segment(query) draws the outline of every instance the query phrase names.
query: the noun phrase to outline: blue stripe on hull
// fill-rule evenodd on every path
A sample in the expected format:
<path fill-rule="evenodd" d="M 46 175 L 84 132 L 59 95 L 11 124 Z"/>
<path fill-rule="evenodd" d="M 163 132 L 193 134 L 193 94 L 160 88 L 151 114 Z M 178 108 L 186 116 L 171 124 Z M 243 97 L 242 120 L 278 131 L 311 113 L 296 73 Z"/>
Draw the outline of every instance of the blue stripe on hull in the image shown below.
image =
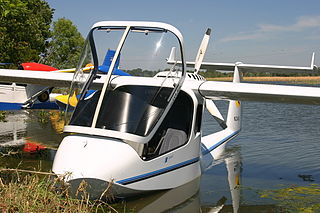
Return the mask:
<path fill-rule="evenodd" d="M 33 104 L 31 108 L 29 109 L 59 109 L 58 105 L 54 102 L 45 102 L 41 103 L 37 103 Z M 12 103 L 0 102 L 0 111 L 9 110 L 18 110 L 22 109 L 22 103 Z"/>
<path fill-rule="evenodd" d="M 205 155 L 209 153 L 221 145 L 227 142 L 237 135 L 240 131 L 239 129 L 238 131 L 234 132 L 220 141 L 209 148 L 204 150 L 203 152 L 202 150 L 202 155 Z"/>
<path fill-rule="evenodd" d="M 31 109 L 59 109 L 58 105 L 54 102 L 44 102 L 42 103 L 36 103 L 32 105 Z"/>
<path fill-rule="evenodd" d="M 167 173 L 180 168 L 190 165 L 199 161 L 199 157 L 197 157 L 190 160 L 185 161 L 178 164 L 173 165 L 168 167 L 151 172 L 139 175 L 125 179 L 117 181 L 116 183 L 120 184 L 125 185 L 140 181 L 150 178 Z"/>
<path fill-rule="evenodd" d="M 10 103 L 0 102 L 0 110 L 19 110 L 21 109 L 21 105 L 23 104 L 17 103 Z"/>

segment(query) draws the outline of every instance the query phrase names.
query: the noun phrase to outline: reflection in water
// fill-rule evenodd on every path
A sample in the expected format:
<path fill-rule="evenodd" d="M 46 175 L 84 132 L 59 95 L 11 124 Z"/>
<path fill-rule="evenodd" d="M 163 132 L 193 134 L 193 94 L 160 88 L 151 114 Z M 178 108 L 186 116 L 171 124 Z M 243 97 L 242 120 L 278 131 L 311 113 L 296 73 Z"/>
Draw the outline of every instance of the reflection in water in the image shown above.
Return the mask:
<path fill-rule="evenodd" d="M 209 207 L 201 207 L 201 202 L 199 190 L 200 188 L 200 178 L 177 188 L 142 197 L 138 199 L 130 200 L 126 202 L 126 209 L 132 209 L 136 212 L 142 213 L 153 212 L 179 212 L 183 213 L 188 212 L 192 213 L 201 212 L 215 213 L 223 211 L 227 199 L 225 197 L 221 197 L 216 203 L 216 204 Z M 241 166 L 241 162 L 240 153 L 238 149 L 227 150 L 226 154 L 217 162 L 225 163 L 228 173 L 228 179 L 231 196 L 232 200 L 233 212 L 236 213 L 238 212 L 240 201 L 240 188 Z"/>
<path fill-rule="evenodd" d="M 305 175 L 311 175 L 313 183 L 319 183 L 320 178 L 319 155 L 319 126 L 316 122 L 320 120 L 319 108 L 312 106 L 304 106 L 257 103 L 244 103 L 243 129 L 239 136 L 229 144 L 224 159 L 215 162 L 214 166 L 201 177 L 199 190 L 184 200 L 166 207 L 160 202 L 159 206 L 164 206 L 163 211 L 176 212 L 181 208 L 186 212 L 190 211 L 197 212 L 215 212 L 220 206 L 224 205 L 220 212 L 248 212 L 274 212 L 274 206 L 268 205 L 276 203 L 271 200 L 262 199 L 256 194 L 256 190 L 273 189 L 280 184 L 289 185 L 294 184 L 299 186 L 309 184 L 309 182 L 304 181 Z M 60 133 L 63 127 L 63 122 L 58 111 L 49 112 L 43 123 L 39 122 L 39 111 L 34 110 L 30 111 L 18 111 L 7 113 L 6 122 L 0 122 L 0 167 L 43 170 L 48 172 L 52 167 L 52 161 L 55 151 L 64 136 Z M 126 202 L 134 209 L 143 210 L 169 191 Z M 204 115 L 203 130 L 204 135 L 208 134 L 215 130 L 210 121 L 206 122 L 211 116 Z M 225 172 L 232 171 L 232 165 L 240 165 L 240 169 L 243 161 L 243 171 L 235 169 L 233 182 Z M 237 152 L 241 153 L 240 164 L 233 163 L 227 158 L 235 156 Z M 27 150 L 36 150 L 31 152 L 25 152 L 23 149 L 28 142 L 33 143 L 26 146 Z M 179 195 L 175 195 L 167 199 L 174 201 Z M 241 182 L 236 176 L 238 170 L 240 172 Z M 238 183 L 245 187 L 240 190 Z M 242 203 L 251 205 L 247 207 Z M 227 108 L 221 105 L 221 109 Z"/>
<path fill-rule="evenodd" d="M 22 113 L 8 113 L 5 118 L 5 122 L 1 122 L 0 135 L 1 135 L 0 140 L 0 147 L 11 146 L 22 144 L 24 144 L 24 141 L 22 137 L 25 136 L 26 132 L 26 125 L 25 121 L 27 118 L 26 114 Z"/>
<path fill-rule="evenodd" d="M 238 212 L 240 201 L 240 180 L 242 168 L 242 165 L 240 156 L 240 152 L 236 150 L 235 152 L 229 153 L 231 155 L 225 158 L 225 163 L 227 168 L 228 174 L 228 179 L 232 200 L 233 212 L 236 213 Z"/>
<path fill-rule="evenodd" d="M 61 117 L 61 112 L 57 111 L 40 111 L 34 110 L 32 111 L 17 111 L 9 112 L 6 117 L 6 122 L 1 122 L 0 135 L 0 167 L 31 169 L 34 169 L 48 171 L 51 169 L 52 163 L 58 144 L 62 137 L 60 135 L 62 131 L 64 123 L 63 119 Z M 53 139 L 53 143 L 49 140 Z"/>
<path fill-rule="evenodd" d="M 34 111 L 27 112 L 23 111 L 16 111 L 8 114 L 6 123 L 1 123 L 0 140 L 0 152 L 2 156 L 0 159 L 0 167 L 31 169 L 49 171 L 51 167 L 57 147 L 60 141 L 59 137 L 53 142 L 49 141 L 61 134 L 64 125 L 64 121 L 61 117 L 61 112 L 57 111 L 51 111 L 46 113 Z M 199 190 L 200 178 L 175 189 L 163 191 L 146 196 L 129 200 L 125 202 L 126 209 L 132 209 L 136 212 L 193 212 L 219 212 L 224 206 L 227 198 L 223 197 L 215 204 L 209 207 L 201 207 L 201 202 Z M 239 208 L 240 182 L 241 163 L 238 150 L 234 149 L 226 153 L 225 157 L 216 162 L 220 163 L 225 162 L 229 174 L 228 179 L 233 200 L 234 212 Z"/>
<path fill-rule="evenodd" d="M 200 212 L 200 208 L 199 189 L 200 178 L 195 179 L 195 180 L 184 185 L 171 190 L 167 190 L 139 198 L 129 200 L 125 202 L 126 209 L 131 209 L 135 211 L 135 212 L 144 213 L 154 212 L 155 213 L 168 211 L 173 212 Z"/>
<path fill-rule="evenodd" d="M 54 110 L 50 111 L 50 119 L 52 126 L 56 133 L 61 134 L 63 133 L 63 129 L 65 125 L 65 119 L 63 117 L 63 113 L 61 111 L 57 111 Z"/>

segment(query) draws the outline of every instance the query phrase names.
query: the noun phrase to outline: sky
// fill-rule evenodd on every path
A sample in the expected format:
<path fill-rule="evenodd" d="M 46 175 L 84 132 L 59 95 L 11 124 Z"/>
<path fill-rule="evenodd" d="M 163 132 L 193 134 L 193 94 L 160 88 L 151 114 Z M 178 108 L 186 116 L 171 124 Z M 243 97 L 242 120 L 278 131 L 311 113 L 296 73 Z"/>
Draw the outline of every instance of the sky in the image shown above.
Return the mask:
<path fill-rule="evenodd" d="M 280 0 L 276 1 L 264 0 L 182 0 L 164 0 L 160 1 L 142 0 L 131 1 L 127 0 L 110 1 L 104 0 L 92 0 L 88 1 L 78 0 L 69 0 L 65 1 L 55 0 L 47 0 L 50 6 L 55 9 L 54 20 L 64 17 L 72 21 L 85 38 L 92 25 L 96 22 L 105 20 L 112 21 L 118 20 L 149 21 L 158 21 L 171 24 L 180 30 L 184 37 L 186 60 L 194 60 L 204 33 L 207 28 L 211 28 L 212 32 L 210 41 L 204 61 L 217 62 L 235 62 L 286 65 L 310 66 L 312 52 L 316 52 L 315 63 L 320 66 L 320 0 Z"/>

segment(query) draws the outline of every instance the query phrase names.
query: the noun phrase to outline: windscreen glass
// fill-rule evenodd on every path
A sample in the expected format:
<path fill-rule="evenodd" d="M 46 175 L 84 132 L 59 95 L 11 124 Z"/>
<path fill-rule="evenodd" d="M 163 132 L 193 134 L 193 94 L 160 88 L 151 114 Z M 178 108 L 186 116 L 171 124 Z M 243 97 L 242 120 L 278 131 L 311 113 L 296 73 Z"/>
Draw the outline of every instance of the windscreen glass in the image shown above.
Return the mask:
<path fill-rule="evenodd" d="M 171 32 L 161 28 L 147 27 L 129 27 L 100 27 L 93 30 L 90 46 L 94 43 L 94 48 L 91 47 L 95 67 L 91 74 L 91 82 L 89 77 L 87 77 L 87 83 L 83 84 L 78 97 L 78 103 L 71 118 L 70 125 L 85 126 L 114 131 L 120 133 L 128 133 L 140 136 L 146 136 L 150 134 L 158 122 L 167 111 L 172 104 L 180 88 L 184 78 L 184 74 L 182 68 L 172 64 L 168 64 L 166 59 L 168 58 L 172 47 L 175 47 L 177 61 L 181 61 L 181 54 L 180 43 L 177 37 Z M 111 87 L 112 78 L 109 72 L 112 72 L 112 76 L 118 76 L 123 77 L 121 84 Z M 94 87 L 94 79 L 104 77 L 104 85 L 100 87 Z M 164 71 L 164 77 L 155 79 L 151 78 L 158 73 Z"/>

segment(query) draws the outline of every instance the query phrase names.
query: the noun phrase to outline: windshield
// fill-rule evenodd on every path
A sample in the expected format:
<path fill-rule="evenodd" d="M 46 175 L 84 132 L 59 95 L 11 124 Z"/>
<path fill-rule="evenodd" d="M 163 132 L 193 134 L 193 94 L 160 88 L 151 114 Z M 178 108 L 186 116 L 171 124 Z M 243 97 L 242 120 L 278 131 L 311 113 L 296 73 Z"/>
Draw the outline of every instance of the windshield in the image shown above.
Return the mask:
<path fill-rule="evenodd" d="M 170 53 L 172 47 L 176 47 L 176 52 L 177 60 L 182 61 L 181 41 L 178 36 L 173 33 L 166 28 L 142 26 L 100 26 L 94 28 L 89 34 L 87 44 L 77 70 L 75 74 L 77 83 L 73 83 L 70 94 L 74 94 L 77 103 L 74 107 L 69 107 L 69 111 L 72 115 L 70 119 L 69 125 L 66 129 L 75 132 L 75 128 L 71 126 L 88 127 L 97 131 L 91 131 L 91 134 L 100 134 L 120 138 L 126 137 L 130 134 L 141 137 L 146 137 L 150 138 L 169 109 L 178 93 L 184 79 L 184 67 L 179 66 L 180 70 L 176 69 L 174 65 L 167 64 L 166 60 Z M 168 78 L 151 78 L 156 74 L 163 71 L 167 71 Z M 85 74 L 83 67 L 89 67 L 88 63 L 94 65 L 91 69 L 89 74 Z M 80 81 L 78 76 L 82 76 Z M 99 80 L 99 84 L 94 82 Z"/>

